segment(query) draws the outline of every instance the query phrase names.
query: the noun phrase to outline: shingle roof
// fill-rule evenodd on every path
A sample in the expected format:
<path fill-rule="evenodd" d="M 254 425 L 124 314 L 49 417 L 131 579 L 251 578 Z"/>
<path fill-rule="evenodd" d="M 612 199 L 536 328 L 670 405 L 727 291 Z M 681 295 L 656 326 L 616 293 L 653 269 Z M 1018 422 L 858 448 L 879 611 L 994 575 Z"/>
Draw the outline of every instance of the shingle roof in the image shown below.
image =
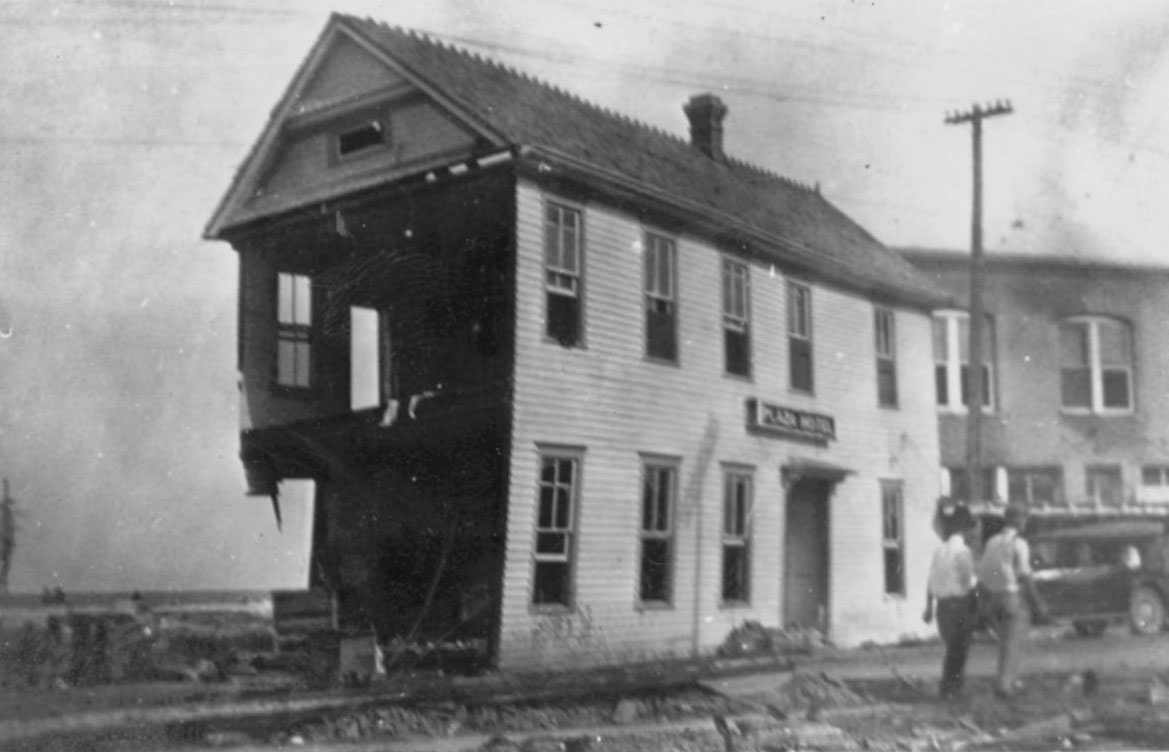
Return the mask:
<path fill-rule="evenodd" d="M 928 306 L 940 299 L 939 290 L 898 254 L 883 245 L 814 190 L 733 158 L 724 163 L 711 159 L 682 139 L 598 106 L 499 63 L 417 34 L 373 20 L 338 14 L 333 19 L 366 40 L 511 145 L 565 156 L 602 174 L 616 175 L 659 197 L 708 211 L 713 216 L 734 221 L 753 235 L 768 238 L 772 253 L 851 287 L 870 289 Z"/>

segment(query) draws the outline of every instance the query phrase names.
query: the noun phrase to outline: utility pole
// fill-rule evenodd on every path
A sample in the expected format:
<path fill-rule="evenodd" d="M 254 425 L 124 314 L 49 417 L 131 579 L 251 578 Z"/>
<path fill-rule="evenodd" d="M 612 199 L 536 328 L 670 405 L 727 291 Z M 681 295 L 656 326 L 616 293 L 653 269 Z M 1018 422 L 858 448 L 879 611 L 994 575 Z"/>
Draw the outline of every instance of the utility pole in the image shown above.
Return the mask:
<path fill-rule="evenodd" d="M 969 313 L 969 372 L 968 383 L 966 467 L 968 480 L 969 503 L 973 504 L 983 499 L 982 476 L 982 433 L 981 428 L 982 396 L 984 391 L 982 342 L 985 315 L 982 294 L 983 288 L 982 209 L 982 121 L 988 117 L 1010 114 L 1013 110 L 1009 101 L 999 101 L 987 106 L 974 105 L 968 112 L 946 114 L 945 123 L 951 125 L 969 122 L 972 127 L 973 159 L 973 204 L 972 208 Z"/>
<path fill-rule="evenodd" d="M 0 501 L 0 593 L 8 593 L 9 586 L 8 582 L 12 556 L 15 545 L 15 516 L 14 503 L 9 492 L 9 479 L 3 478 L 3 497 Z"/>

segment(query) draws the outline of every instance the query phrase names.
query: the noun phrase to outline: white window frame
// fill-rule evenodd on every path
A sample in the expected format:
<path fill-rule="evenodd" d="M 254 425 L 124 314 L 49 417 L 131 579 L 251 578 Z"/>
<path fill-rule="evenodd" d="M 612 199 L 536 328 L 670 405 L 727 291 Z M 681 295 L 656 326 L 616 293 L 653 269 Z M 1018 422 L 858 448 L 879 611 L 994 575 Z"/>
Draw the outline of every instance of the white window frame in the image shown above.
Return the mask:
<path fill-rule="evenodd" d="M 675 356 L 671 359 L 650 353 L 650 334 L 647 316 L 646 325 L 646 352 L 648 357 L 675 363 L 678 359 L 678 313 L 677 290 L 677 244 L 674 239 L 661 234 L 646 230 L 644 234 L 644 277 L 643 282 L 646 311 L 668 312 L 673 321 L 674 330 Z M 667 275 L 660 275 L 662 256 L 668 259 L 669 268 Z M 663 278 L 667 289 L 661 289 Z"/>
<path fill-rule="evenodd" d="M 907 596 L 908 578 L 906 568 L 904 483 L 900 480 L 880 480 L 881 497 L 882 565 L 881 569 L 883 594 L 889 598 L 903 598 Z M 899 559 L 900 577 L 900 589 L 890 591 L 887 567 L 887 557 L 890 551 L 895 551 Z M 895 529 L 890 535 L 890 505 L 892 501 L 894 508 Z"/>
<path fill-rule="evenodd" d="M 897 407 L 899 402 L 896 348 L 896 318 L 894 309 L 884 306 L 874 306 L 874 345 L 875 351 L 878 404 L 884 407 Z M 880 389 L 880 372 L 882 363 L 887 363 L 892 375 L 892 401 L 883 401 Z"/>
<path fill-rule="evenodd" d="M 787 331 L 789 339 L 788 354 L 789 358 L 788 371 L 788 387 L 798 392 L 809 393 L 815 392 L 815 363 L 813 339 L 813 306 L 812 289 L 809 285 L 789 279 L 786 285 L 787 309 Z M 794 384 L 794 362 L 791 358 L 792 340 L 806 343 L 809 363 L 808 384 L 798 386 Z"/>
<path fill-rule="evenodd" d="M 1146 464 L 1141 466 L 1140 482 L 1138 496 L 1139 502 L 1160 503 L 1169 502 L 1169 463 L 1162 464 Z M 1157 475 L 1157 482 L 1149 483 L 1146 476 L 1151 473 Z"/>
<path fill-rule="evenodd" d="M 578 208 L 560 202 L 548 200 L 546 204 L 544 214 L 545 239 L 544 251 L 545 287 L 546 291 L 579 299 L 581 290 L 581 271 L 583 259 L 583 212 Z M 566 253 L 566 217 L 571 217 L 574 221 L 573 259 L 571 264 L 565 263 Z M 556 228 L 556 249 L 551 248 L 549 242 L 551 237 L 550 230 Z M 548 215 L 555 211 L 555 219 Z"/>
<path fill-rule="evenodd" d="M 536 475 L 536 491 L 532 553 L 532 580 L 529 598 L 529 607 L 534 610 L 558 610 L 571 609 L 575 599 L 576 551 L 576 536 L 577 516 L 579 508 L 584 450 L 577 448 L 543 446 L 539 448 Z M 536 601 L 537 570 L 541 563 L 562 563 L 567 566 L 565 602 Z M 564 526 L 557 525 L 556 491 L 566 487 L 560 480 L 559 463 L 563 461 L 569 462 L 573 468 L 571 482 L 567 484 L 569 508 Z M 563 551 L 558 552 L 540 552 L 539 540 L 542 535 L 564 535 Z M 550 525 L 541 525 L 541 505 L 546 487 L 553 491 L 553 506 Z M 552 484 L 547 483 L 542 476 L 547 461 L 556 462 Z"/>
<path fill-rule="evenodd" d="M 749 378 L 753 371 L 750 324 L 751 307 L 750 300 L 751 288 L 749 267 L 747 263 L 724 255 L 721 259 L 720 276 L 722 284 L 722 327 L 724 331 L 723 341 L 723 372 L 742 378 Z M 726 331 L 743 335 L 746 340 L 746 374 L 738 374 L 727 369 Z"/>
<path fill-rule="evenodd" d="M 741 466 L 725 466 L 723 474 L 723 495 L 721 537 L 721 565 L 719 571 L 719 585 L 720 603 L 727 605 L 746 605 L 751 603 L 753 574 L 752 557 L 752 536 L 754 505 L 754 490 L 753 486 L 754 472 L 752 468 Z M 743 598 L 726 598 L 725 561 L 729 549 L 743 548 L 746 571 Z M 737 503 L 737 485 L 740 481 L 743 485 L 744 491 L 743 509 L 739 515 L 734 507 Z M 742 522 L 741 529 L 737 523 L 741 515 Z"/>
<path fill-rule="evenodd" d="M 1063 318 L 1058 323 L 1060 378 L 1060 408 L 1062 412 L 1072 414 L 1131 415 L 1135 409 L 1135 393 L 1133 373 L 1133 360 L 1135 356 L 1135 335 L 1132 326 L 1125 320 L 1105 316 L 1084 315 Z M 1062 333 L 1065 325 L 1086 326 L 1088 339 L 1088 367 L 1090 371 L 1090 404 L 1086 406 L 1068 406 L 1063 404 L 1062 389 L 1063 354 L 1062 349 Z M 1128 339 L 1127 345 L 1129 361 L 1126 365 L 1102 364 L 1100 346 L 1100 324 L 1119 326 Z M 1105 370 L 1112 371 L 1123 370 L 1126 376 L 1128 405 L 1124 407 L 1110 407 L 1103 404 L 1104 394 L 1103 377 Z"/>
<path fill-rule="evenodd" d="M 675 524 L 679 475 L 679 463 L 678 459 L 650 456 L 642 456 L 641 503 L 639 509 L 639 545 L 637 599 L 640 606 L 667 607 L 673 604 L 676 579 L 676 547 Z M 666 578 L 667 582 L 665 597 L 661 599 L 646 599 L 641 587 L 644 562 L 644 545 L 647 540 L 666 541 L 667 548 Z M 666 490 L 665 520 L 660 519 L 657 508 L 646 493 L 661 493 L 661 487 L 656 482 L 664 476 L 669 486 Z M 647 526 L 647 515 L 651 518 Z"/>
<path fill-rule="evenodd" d="M 942 310 L 933 312 L 933 321 L 942 321 L 945 327 L 945 349 L 944 360 L 939 361 L 934 352 L 934 365 L 946 367 L 947 400 L 945 404 L 935 402 L 939 411 L 958 413 L 967 413 L 969 408 L 962 402 L 962 366 L 970 366 L 961 356 L 962 348 L 959 335 L 962 321 L 969 321 L 969 312 L 957 310 Z M 992 412 L 997 409 L 996 370 L 997 357 L 994 351 L 997 338 L 995 319 L 988 315 L 985 323 L 991 327 L 988 338 L 990 352 L 982 353 L 985 367 L 984 382 L 988 399 L 982 406 L 982 413 Z"/>

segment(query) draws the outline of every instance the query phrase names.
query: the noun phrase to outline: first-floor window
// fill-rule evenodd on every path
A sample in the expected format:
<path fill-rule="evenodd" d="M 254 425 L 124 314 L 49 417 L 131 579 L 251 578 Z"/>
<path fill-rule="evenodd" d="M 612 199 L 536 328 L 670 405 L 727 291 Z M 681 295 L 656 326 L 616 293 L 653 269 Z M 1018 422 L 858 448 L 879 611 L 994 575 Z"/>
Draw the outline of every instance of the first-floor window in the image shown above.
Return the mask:
<path fill-rule="evenodd" d="M 538 485 L 537 514 L 532 602 L 536 606 L 552 605 L 571 606 L 571 583 L 574 554 L 573 536 L 575 513 L 574 507 L 579 496 L 580 480 L 580 452 L 544 451 L 540 458 L 540 475 Z"/>
<path fill-rule="evenodd" d="M 1086 491 L 1088 499 L 1095 504 L 1107 506 L 1119 506 L 1123 500 L 1123 486 L 1121 469 L 1120 465 L 1090 465 L 1085 468 Z"/>
<path fill-rule="evenodd" d="M 1007 469 L 1008 487 L 1008 502 L 1029 505 L 1047 505 L 1054 504 L 1062 500 L 1062 474 L 1059 467 L 1013 467 Z"/>
<path fill-rule="evenodd" d="M 972 503 L 995 499 L 997 495 L 995 479 L 995 468 L 983 466 L 979 475 L 981 483 L 978 499 L 972 498 L 970 479 L 968 470 L 964 467 L 955 467 L 947 468 L 950 485 L 950 495 L 954 500 Z"/>
<path fill-rule="evenodd" d="M 905 574 L 904 570 L 905 554 L 903 487 L 901 481 L 881 481 L 881 488 L 883 571 L 884 569 L 884 593 L 891 595 L 905 595 Z"/>
<path fill-rule="evenodd" d="M 672 598 L 673 574 L 673 522 L 677 481 L 677 470 L 674 464 L 655 460 L 645 462 L 643 469 L 641 516 L 641 536 L 639 599 L 647 603 L 670 603 Z"/>
<path fill-rule="evenodd" d="M 724 479 L 724 507 L 722 541 L 723 564 L 722 571 L 722 601 L 727 602 L 748 602 L 750 598 L 750 553 L 752 505 L 752 476 L 748 470 L 727 470 Z"/>

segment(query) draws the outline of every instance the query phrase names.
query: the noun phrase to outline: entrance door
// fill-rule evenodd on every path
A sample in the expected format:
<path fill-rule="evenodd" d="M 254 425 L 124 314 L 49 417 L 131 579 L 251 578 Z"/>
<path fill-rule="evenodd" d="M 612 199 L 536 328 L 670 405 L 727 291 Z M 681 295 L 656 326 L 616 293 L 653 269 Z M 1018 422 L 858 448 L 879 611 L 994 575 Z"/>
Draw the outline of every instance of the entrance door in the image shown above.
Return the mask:
<path fill-rule="evenodd" d="M 814 627 L 826 632 L 829 589 L 829 498 L 831 483 L 825 480 L 813 479 L 800 479 L 787 492 L 786 510 L 784 572 L 784 603 L 783 626 Z"/>

